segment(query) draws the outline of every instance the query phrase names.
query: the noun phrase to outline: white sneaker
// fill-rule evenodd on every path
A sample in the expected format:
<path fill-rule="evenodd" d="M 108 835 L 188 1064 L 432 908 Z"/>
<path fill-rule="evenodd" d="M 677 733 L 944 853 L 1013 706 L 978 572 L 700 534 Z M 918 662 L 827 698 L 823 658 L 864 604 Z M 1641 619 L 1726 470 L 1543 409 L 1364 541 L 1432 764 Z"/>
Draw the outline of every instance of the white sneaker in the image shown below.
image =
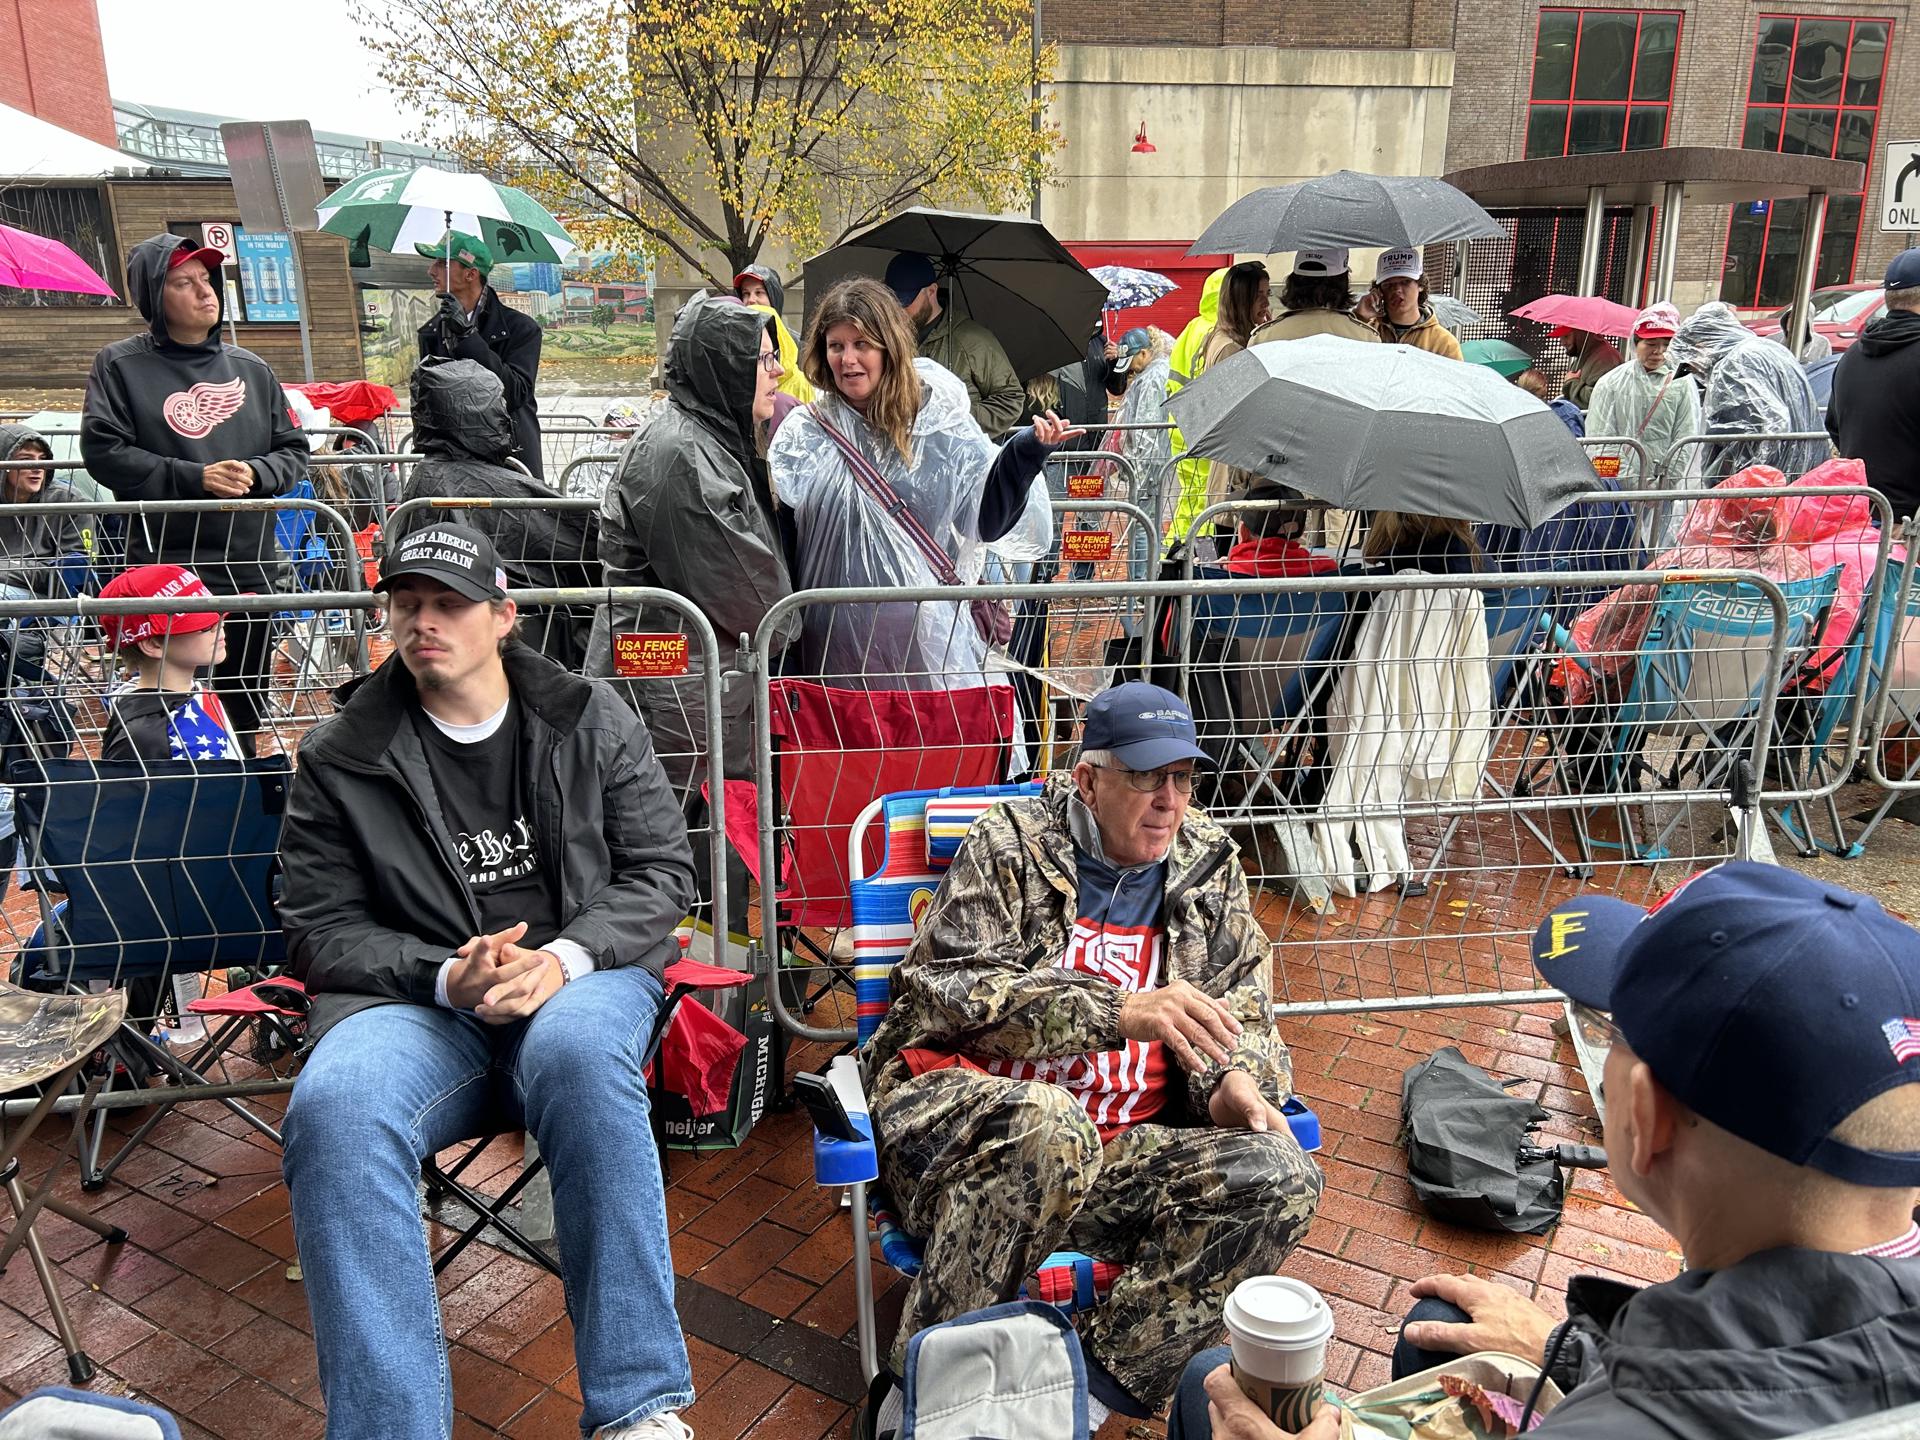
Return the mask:
<path fill-rule="evenodd" d="M 631 1424 L 615 1427 L 603 1428 L 597 1432 L 597 1440 L 693 1440 L 694 1432 L 676 1413 L 663 1411 Z"/>

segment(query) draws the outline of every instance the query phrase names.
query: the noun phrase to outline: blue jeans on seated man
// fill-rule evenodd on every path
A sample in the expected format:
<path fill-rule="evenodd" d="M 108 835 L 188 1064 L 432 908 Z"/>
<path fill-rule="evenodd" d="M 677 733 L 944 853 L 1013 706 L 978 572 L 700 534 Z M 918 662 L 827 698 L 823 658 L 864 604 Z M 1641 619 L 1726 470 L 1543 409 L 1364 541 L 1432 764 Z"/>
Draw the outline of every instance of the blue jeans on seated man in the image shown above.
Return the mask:
<path fill-rule="evenodd" d="M 1166 1440 L 1208 1440 L 1212 1433 L 1204 1382 L 1206 1375 L 1230 1360 L 1230 1347 L 1224 1345 L 1199 1353 L 1183 1371 L 1170 1413 Z M 1398 1338 L 1392 1357 L 1391 1378 L 1397 1381 L 1458 1357 L 1452 1352 L 1424 1350 Z M 1403 1324 L 1421 1321 L 1448 1323 L 1470 1323 L 1472 1317 L 1461 1308 L 1443 1300 L 1431 1297 L 1418 1300 L 1408 1313 Z"/>
<path fill-rule="evenodd" d="M 527 1021 L 493 1027 L 467 1013 L 400 1002 L 357 1011 L 323 1035 L 298 1078 L 286 1116 L 284 1164 L 332 1440 L 442 1440 L 453 1431 L 453 1400 L 446 1346 L 418 1195 L 421 1160 L 461 1140 L 522 1125 L 534 1136 L 551 1175 L 556 1231 L 584 1403 L 582 1431 L 638 1421 L 661 1410 L 684 1410 L 693 1400 L 688 1358 L 675 1310 L 661 1169 L 652 1137 L 640 1058 L 661 1003 L 661 982 L 641 968 L 595 971 L 562 987 Z"/>

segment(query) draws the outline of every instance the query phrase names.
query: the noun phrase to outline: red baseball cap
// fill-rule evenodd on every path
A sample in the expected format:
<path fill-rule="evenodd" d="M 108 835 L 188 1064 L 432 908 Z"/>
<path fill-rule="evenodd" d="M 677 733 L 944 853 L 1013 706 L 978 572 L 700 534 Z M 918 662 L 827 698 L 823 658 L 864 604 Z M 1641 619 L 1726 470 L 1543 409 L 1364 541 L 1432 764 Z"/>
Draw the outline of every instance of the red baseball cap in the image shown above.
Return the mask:
<path fill-rule="evenodd" d="M 220 250 L 209 247 L 195 247 L 188 243 L 178 247 L 168 261 L 169 271 L 193 259 L 201 260 L 211 276 L 218 276 L 225 262 L 225 256 Z"/>
<path fill-rule="evenodd" d="M 154 564 L 127 569 L 101 589 L 100 599 L 197 600 L 215 597 L 194 572 L 173 564 Z M 225 616 L 217 612 L 176 614 L 162 613 L 104 614 L 97 617 L 110 646 L 118 651 L 148 638 L 197 633 L 222 623 Z"/>

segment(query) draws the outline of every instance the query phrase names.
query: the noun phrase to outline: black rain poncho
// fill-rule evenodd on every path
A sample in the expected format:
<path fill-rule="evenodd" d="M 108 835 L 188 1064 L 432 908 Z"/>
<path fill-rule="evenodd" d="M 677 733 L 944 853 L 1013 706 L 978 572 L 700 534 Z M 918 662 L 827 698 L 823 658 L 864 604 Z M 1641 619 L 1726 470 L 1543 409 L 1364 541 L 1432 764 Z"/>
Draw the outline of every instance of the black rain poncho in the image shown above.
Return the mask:
<path fill-rule="evenodd" d="M 752 689 L 736 659 L 738 638 L 758 632 L 769 608 L 791 589 L 768 497 L 766 468 L 757 451 L 752 411 L 761 338 L 772 322 L 765 312 L 711 296 L 689 303 L 678 314 L 665 359 L 664 376 L 669 398 L 626 449 L 601 505 L 601 555 L 607 585 L 656 587 L 686 597 L 710 621 L 719 645 L 727 770 L 736 779 L 753 774 Z M 660 758 L 677 790 L 702 779 L 707 726 L 703 675 L 709 660 L 690 642 L 687 675 L 680 679 L 614 680 L 645 717 Z M 671 607 L 616 603 L 597 612 L 588 649 L 587 674 L 615 677 L 612 640 L 617 633 L 684 633 L 686 620 Z M 772 647 L 778 652 L 799 630 L 800 616 L 790 615 Z"/>
<path fill-rule="evenodd" d="M 408 471 L 402 500 L 429 498 L 529 498 L 550 502 L 559 499 L 544 483 L 505 463 L 515 441 L 500 379 L 474 360 L 424 360 L 414 371 L 411 390 L 416 450 L 428 457 Z M 459 519 L 489 535 L 514 587 L 532 588 L 592 586 L 602 583 L 597 551 L 598 517 L 591 508 L 561 509 L 551 506 L 503 509 L 479 508 L 458 512 Z M 583 610 L 567 624 L 547 623 L 557 617 L 526 615 L 529 642 L 572 670 L 580 667 L 592 613 Z M 422 511 L 387 527 L 388 551 L 408 532 L 445 515 Z"/>

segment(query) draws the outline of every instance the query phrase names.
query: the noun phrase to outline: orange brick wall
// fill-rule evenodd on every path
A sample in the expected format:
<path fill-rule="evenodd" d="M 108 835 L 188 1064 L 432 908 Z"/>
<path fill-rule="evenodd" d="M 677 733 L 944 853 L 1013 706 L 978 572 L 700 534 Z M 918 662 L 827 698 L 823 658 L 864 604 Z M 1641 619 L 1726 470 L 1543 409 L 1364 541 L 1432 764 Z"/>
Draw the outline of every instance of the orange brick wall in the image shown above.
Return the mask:
<path fill-rule="evenodd" d="M 0 0 L 0 103 L 22 110 L 113 149 L 117 146 L 97 9 L 93 0 Z"/>

